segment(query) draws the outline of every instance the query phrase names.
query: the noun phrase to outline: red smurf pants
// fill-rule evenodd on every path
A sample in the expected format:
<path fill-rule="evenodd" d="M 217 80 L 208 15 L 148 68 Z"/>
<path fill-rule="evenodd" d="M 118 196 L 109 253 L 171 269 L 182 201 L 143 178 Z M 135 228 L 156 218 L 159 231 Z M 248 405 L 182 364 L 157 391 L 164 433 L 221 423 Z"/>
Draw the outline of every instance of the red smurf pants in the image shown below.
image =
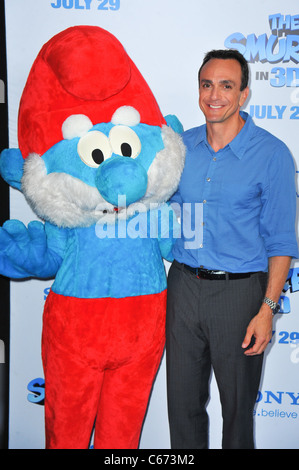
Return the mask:
<path fill-rule="evenodd" d="M 110 298 L 100 299 L 80 299 L 58 295 L 51 291 L 46 301 L 43 320 L 42 351 L 45 379 L 45 407 L 46 449 L 88 449 L 94 423 L 94 448 L 109 449 L 132 449 L 138 447 L 141 430 L 153 382 L 162 357 L 165 339 L 166 290 L 159 294 L 117 299 Z"/>

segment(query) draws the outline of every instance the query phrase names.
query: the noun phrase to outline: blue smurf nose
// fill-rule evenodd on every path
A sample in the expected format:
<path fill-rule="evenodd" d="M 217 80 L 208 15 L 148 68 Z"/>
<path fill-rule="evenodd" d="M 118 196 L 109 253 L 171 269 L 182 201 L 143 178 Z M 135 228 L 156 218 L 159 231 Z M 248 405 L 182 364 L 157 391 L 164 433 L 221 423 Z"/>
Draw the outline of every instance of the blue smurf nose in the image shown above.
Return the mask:
<path fill-rule="evenodd" d="M 135 160 L 127 157 L 116 156 L 105 161 L 98 167 L 96 178 L 96 187 L 104 199 L 113 205 L 117 207 L 119 198 L 120 197 L 125 201 L 127 206 L 141 199 L 145 195 L 148 179 L 146 170 Z"/>

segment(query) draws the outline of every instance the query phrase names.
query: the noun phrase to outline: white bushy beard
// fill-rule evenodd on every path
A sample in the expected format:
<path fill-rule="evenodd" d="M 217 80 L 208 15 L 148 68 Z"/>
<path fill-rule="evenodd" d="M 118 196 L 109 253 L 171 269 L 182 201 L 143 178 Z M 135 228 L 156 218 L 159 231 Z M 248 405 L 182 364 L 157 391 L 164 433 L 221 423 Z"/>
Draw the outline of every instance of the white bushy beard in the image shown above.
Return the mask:
<path fill-rule="evenodd" d="M 22 191 L 27 201 L 38 217 L 59 227 L 71 228 L 80 227 L 87 227 L 97 223 L 114 223 L 118 219 L 124 219 L 132 217 L 136 212 L 144 212 L 167 201 L 177 189 L 185 160 L 185 148 L 180 136 L 169 127 L 164 125 L 162 129 L 163 149 L 157 153 L 148 171 L 148 183 L 145 195 L 139 200 L 115 212 L 115 207 L 104 199 L 96 188 L 88 185 L 79 179 L 66 173 L 47 173 L 44 161 L 39 155 L 33 153 L 28 156 L 24 164 L 24 173 L 22 179 Z"/>

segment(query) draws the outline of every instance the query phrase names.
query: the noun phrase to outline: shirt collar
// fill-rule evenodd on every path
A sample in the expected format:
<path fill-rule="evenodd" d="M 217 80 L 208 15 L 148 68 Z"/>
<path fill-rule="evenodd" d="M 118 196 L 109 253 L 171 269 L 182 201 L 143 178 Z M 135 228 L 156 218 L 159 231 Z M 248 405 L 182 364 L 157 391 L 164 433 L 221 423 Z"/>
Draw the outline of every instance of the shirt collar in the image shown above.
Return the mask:
<path fill-rule="evenodd" d="M 240 111 L 241 117 L 245 120 L 245 124 L 241 130 L 237 135 L 228 145 L 235 156 L 241 159 L 246 151 L 247 145 L 250 139 L 255 125 L 250 115 L 244 111 Z M 206 132 L 206 125 L 203 125 L 198 128 L 198 134 L 195 141 L 195 147 L 202 142 L 208 145 L 207 137 Z"/>
<path fill-rule="evenodd" d="M 231 149 L 236 156 L 240 159 L 243 157 L 245 152 L 248 147 L 248 143 L 251 138 L 252 133 L 255 125 L 251 117 L 248 113 L 241 111 L 240 113 L 241 117 L 245 120 L 245 124 L 241 130 L 233 140 L 228 144 Z"/>

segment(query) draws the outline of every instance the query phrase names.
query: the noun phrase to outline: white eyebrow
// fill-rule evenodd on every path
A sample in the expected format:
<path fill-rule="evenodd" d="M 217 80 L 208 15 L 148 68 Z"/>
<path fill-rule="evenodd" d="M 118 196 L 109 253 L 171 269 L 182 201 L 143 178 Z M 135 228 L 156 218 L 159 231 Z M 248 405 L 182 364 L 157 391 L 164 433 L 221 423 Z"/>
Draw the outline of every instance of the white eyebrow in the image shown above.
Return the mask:
<path fill-rule="evenodd" d="M 77 115 L 72 115 L 67 118 L 62 125 L 62 134 L 65 139 L 70 140 L 76 137 L 81 137 L 87 133 L 93 126 L 91 121 L 86 115 L 80 114 L 75 114 Z"/>
<path fill-rule="evenodd" d="M 131 127 L 134 126 L 138 125 L 140 122 L 140 115 L 138 111 L 134 108 L 130 106 L 123 106 L 119 108 L 118 108 L 113 115 L 111 120 L 112 124 L 117 125 L 126 125 Z"/>

